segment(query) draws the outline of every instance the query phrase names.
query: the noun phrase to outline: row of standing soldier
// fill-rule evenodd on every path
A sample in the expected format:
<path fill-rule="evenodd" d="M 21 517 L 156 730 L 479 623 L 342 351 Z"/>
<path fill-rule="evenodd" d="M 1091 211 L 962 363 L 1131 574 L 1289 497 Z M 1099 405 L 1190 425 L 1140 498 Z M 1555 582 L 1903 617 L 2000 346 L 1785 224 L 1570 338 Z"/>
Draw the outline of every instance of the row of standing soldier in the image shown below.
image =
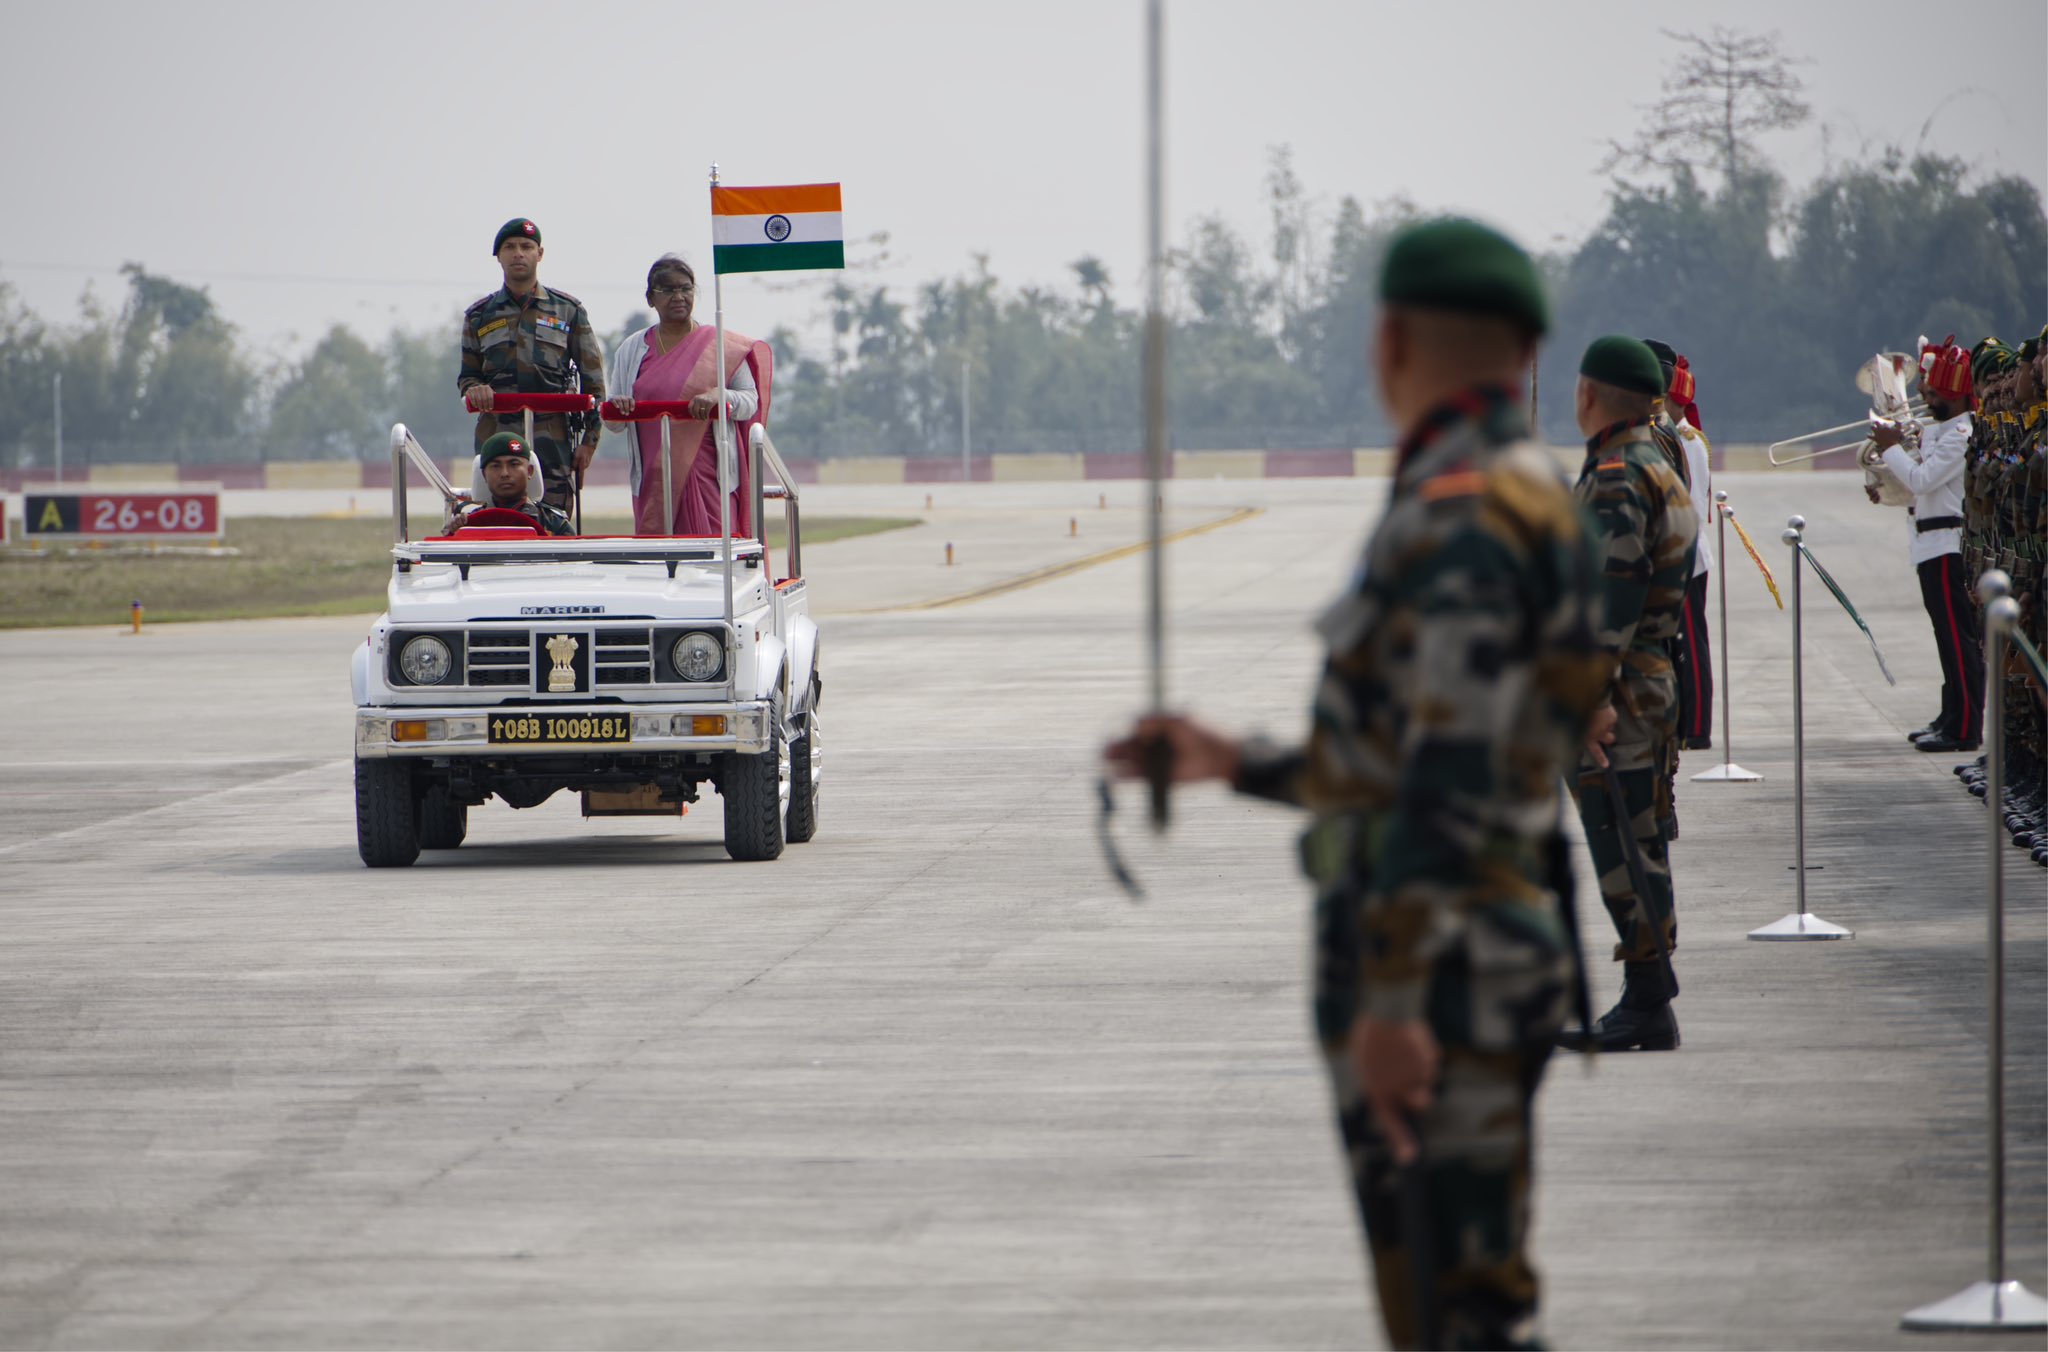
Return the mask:
<path fill-rule="evenodd" d="M 2020 609 L 2020 628 L 2038 653 L 2048 648 L 2048 458 L 2048 326 L 2015 349 L 1988 337 L 1971 352 L 1977 414 L 1965 463 L 1963 501 L 1963 552 L 1967 575 L 1974 578 L 1993 568 L 2006 572 Z M 2006 801 L 1993 809 L 2002 813 L 2017 845 L 2030 851 L 2035 862 L 2048 867 L 2048 702 L 2016 653 L 2001 672 L 1987 673 L 1987 679 L 2004 682 L 2004 726 L 1990 732 L 2002 736 L 2006 760 Z M 1958 768 L 1973 793 L 1986 792 L 1981 763 Z"/>

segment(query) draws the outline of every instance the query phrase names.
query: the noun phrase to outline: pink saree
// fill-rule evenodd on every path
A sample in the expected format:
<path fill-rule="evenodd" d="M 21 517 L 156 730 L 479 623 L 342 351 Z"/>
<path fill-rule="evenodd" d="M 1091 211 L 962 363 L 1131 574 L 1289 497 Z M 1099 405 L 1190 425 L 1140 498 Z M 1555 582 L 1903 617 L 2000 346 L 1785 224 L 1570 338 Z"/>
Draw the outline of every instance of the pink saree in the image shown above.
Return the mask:
<path fill-rule="evenodd" d="M 639 488 L 634 496 L 634 532 L 641 535 L 717 536 L 720 531 L 715 420 L 672 420 L 670 480 L 675 500 L 667 514 L 663 509 L 665 482 L 661 464 L 661 422 L 635 424 L 641 468 Z M 718 369 L 714 364 L 715 327 L 701 323 L 670 352 L 660 352 L 654 328 L 645 333 L 646 350 L 631 394 L 636 401 L 689 399 L 717 393 Z M 768 345 L 728 330 L 725 334 L 724 365 L 728 385 L 744 363 L 754 377 L 760 406 L 754 418 L 734 426 L 738 452 L 731 511 L 734 537 L 752 537 L 750 456 L 745 452 L 754 428 L 768 419 L 773 355 Z"/>

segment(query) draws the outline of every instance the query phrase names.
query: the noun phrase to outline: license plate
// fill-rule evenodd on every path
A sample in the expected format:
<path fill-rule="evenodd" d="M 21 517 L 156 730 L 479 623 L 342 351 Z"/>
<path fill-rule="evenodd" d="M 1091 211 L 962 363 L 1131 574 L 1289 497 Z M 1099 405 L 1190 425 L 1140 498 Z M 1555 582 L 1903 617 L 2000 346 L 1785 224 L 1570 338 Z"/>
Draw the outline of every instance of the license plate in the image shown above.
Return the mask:
<path fill-rule="evenodd" d="M 490 716 L 487 740 L 493 744 L 561 744 L 623 743 L 631 741 L 631 719 L 629 714 L 559 714 L 536 712 Z"/>

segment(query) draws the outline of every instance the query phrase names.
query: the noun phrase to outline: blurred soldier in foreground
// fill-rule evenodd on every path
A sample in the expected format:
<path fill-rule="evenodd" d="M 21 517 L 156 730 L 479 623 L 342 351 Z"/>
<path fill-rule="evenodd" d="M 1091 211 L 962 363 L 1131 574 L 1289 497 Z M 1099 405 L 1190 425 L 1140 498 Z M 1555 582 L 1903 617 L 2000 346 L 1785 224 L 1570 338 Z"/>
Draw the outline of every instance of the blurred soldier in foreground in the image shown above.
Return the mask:
<path fill-rule="evenodd" d="M 1917 458 L 1903 449 L 1904 430 L 1895 422 L 1874 422 L 1869 439 L 1882 449 L 1883 464 L 1916 496 L 1910 512 L 1910 555 L 1918 575 L 1923 603 L 1933 627 L 1944 680 L 1939 717 L 1912 740 L 1921 751 L 1937 753 L 1973 750 L 1979 745 L 1982 727 L 1983 668 L 1982 641 L 1973 594 L 1974 579 L 1966 576 L 1962 555 L 1964 459 L 1972 437 L 1970 356 L 1951 342 L 1922 348 L 1922 391 L 1933 425 L 1922 430 Z"/>
<path fill-rule="evenodd" d="M 1698 521 L 1683 482 L 1652 434 L 1654 407 L 1668 386 L 1654 352 L 1638 339 L 1611 335 L 1591 343 L 1582 360 L 1576 395 L 1577 422 L 1589 441 L 1575 496 L 1597 519 L 1601 585 L 1599 640 L 1609 658 L 1609 682 L 1580 766 L 1575 795 L 1602 896 L 1619 937 L 1614 956 L 1624 963 L 1624 987 L 1619 1003 L 1591 1027 L 1566 1029 L 1560 1044 L 1572 1050 L 1672 1050 L 1680 1044 L 1678 1025 L 1670 1006 L 1678 985 L 1664 952 L 1678 943 L 1668 851 L 1669 777 L 1678 729 L 1677 685 L 1667 645 L 1679 631 L 1682 606 L 1691 577 Z M 1639 895 L 1631 879 L 1624 830 L 1635 840 L 1649 895 Z M 1628 820 L 1617 821 L 1603 775 L 1611 764 L 1618 779 Z"/>
<path fill-rule="evenodd" d="M 544 253 L 538 228 L 531 220 L 516 217 L 499 228 L 492 250 L 503 274 L 503 286 L 470 306 L 463 319 L 457 389 L 479 413 L 475 439 L 479 450 L 493 433 L 524 430 L 523 414 L 492 414 L 495 393 L 585 393 L 604 398 L 602 355 L 586 310 L 575 297 L 540 285 L 536 272 Z M 566 512 L 573 499 L 575 476 L 590 464 L 602 428 L 595 415 L 536 414 L 533 438 L 545 475 L 545 501 Z"/>
<path fill-rule="evenodd" d="M 1583 524 L 1548 454 L 1529 442 L 1521 394 L 1548 312 L 1532 264 L 1510 241 L 1470 221 L 1444 220 L 1412 228 L 1391 245 L 1381 278 L 1375 361 L 1384 404 L 1402 433 L 1388 504 L 1349 586 L 1317 623 L 1328 652 L 1304 747 L 1244 743 L 1181 718 L 1148 719 L 1106 754 L 1120 774 L 1136 777 L 1159 738 L 1166 741 L 1177 780 L 1222 779 L 1240 792 L 1310 809 L 1300 860 L 1316 886 L 1315 1012 L 1389 1338 L 1398 1348 L 1534 1346 L 1539 1280 L 1525 1253 L 1533 1159 L 1530 1107 L 1564 1016 L 1578 953 L 1557 783 L 1584 736 L 1606 666 L 1591 637 L 1591 558 Z"/>

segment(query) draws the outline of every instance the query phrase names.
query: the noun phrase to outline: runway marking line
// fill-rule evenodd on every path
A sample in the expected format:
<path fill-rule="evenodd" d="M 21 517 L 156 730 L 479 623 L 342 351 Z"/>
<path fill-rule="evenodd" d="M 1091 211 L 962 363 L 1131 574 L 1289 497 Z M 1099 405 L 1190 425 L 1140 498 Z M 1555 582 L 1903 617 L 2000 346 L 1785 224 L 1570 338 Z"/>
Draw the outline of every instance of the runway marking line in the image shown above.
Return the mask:
<path fill-rule="evenodd" d="M 964 605 L 1033 586 L 1145 551 L 1151 545 L 1147 539 L 1067 562 L 1038 569 L 961 593 L 924 601 L 852 612 L 856 614 L 882 614 L 912 611 L 928 611 Z M 1182 529 L 1162 537 L 1162 546 L 1237 524 L 1263 514 L 1266 508 L 1244 506 L 1213 520 Z"/>

